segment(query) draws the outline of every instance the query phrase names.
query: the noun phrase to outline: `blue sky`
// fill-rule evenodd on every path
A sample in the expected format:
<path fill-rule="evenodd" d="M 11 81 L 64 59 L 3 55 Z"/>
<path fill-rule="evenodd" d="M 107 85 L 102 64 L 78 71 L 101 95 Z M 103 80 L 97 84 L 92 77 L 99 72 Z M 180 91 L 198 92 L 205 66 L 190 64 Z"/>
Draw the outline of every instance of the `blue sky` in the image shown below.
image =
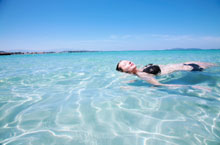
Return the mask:
<path fill-rule="evenodd" d="M 213 49 L 220 48 L 220 0 L 0 0 L 0 51 L 50 51 L 73 50 L 101 50 L 105 51 L 112 50 L 153 50 L 175 48 L 192 48 Z"/>

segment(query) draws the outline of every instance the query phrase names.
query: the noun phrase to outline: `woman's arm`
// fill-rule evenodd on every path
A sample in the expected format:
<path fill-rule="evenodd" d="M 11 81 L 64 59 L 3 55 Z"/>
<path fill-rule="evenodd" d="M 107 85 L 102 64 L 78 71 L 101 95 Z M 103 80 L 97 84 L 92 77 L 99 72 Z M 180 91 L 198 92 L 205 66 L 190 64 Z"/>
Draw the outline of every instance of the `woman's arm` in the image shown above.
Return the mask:
<path fill-rule="evenodd" d="M 193 87 L 191 88 L 199 89 L 207 91 L 209 91 L 210 93 L 211 89 L 210 88 L 202 87 L 203 86 L 189 85 L 184 85 L 170 84 L 163 84 L 159 82 L 152 76 L 141 76 L 143 77 L 139 76 L 140 78 L 146 81 L 151 84 L 156 85 L 154 86 L 159 86 L 174 87 Z"/>
<path fill-rule="evenodd" d="M 139 76 L 141 79 L 147 81 L 147 82 L 156 86 L 161 86 L 174 87 L 178 87 L 189 86 L 191 85 L 183 85 L 169 84 L 163 84 L 161 83 L 152 76 L 148 76 L 144 75 L 145 76 Z"/>

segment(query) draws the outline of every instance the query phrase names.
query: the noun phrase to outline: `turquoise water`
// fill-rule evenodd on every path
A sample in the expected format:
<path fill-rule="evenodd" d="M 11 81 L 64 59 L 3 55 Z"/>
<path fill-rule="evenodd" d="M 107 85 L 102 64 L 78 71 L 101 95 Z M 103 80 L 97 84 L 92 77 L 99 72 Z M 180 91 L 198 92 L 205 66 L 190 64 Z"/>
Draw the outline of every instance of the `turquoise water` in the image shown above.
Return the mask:
<path fill-rule="evenodd" d="M 161 83 L 197 85 L 211 89 L 212 91 L 196 89 L 190 87 L 176 88 L 154 87 L 133 76 L 124 77 L 124 74 L 115 71 L 117 62 L 124 59 L 133 61 L 140 66 L 150 63 L 160 64 L 177 63 L 189 61 L 196 61 L 213 62 L 220 65 L 220 50 L 206 50 L 170 51 L 139 51 L 117 52 L 90 52 L 86 53 L 30 55 L 0 56 L 0 144 L 18 145 L 19 144 L 25 145 L 54 144 L 59 145 L 63 144 L 78 145 L 145 145 L 171 145 L 173 144 L 184 145 L 188 144 L 193 145 L 205 144 L 214 145 L 220 144 L 220 71 L 219 67 L 215 67 L 208 69 L 203 72 L 178 72 L 157 78 Z M 132 83 L 125 83 L 130 80 L 137 80 Z"/>

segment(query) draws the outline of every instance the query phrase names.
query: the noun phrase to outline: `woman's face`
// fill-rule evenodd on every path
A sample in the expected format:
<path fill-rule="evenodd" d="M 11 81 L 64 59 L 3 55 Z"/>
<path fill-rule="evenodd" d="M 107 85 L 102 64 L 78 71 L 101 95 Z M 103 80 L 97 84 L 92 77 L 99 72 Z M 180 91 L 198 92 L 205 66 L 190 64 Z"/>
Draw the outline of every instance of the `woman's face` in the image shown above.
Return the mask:
<path fill-rule="evenodd" d="M 133 72 L 136 68 L 136 65 L 132 62 L 127 60 L 124 60 L 120 61 L 119 65 L 119 69 L 120 67 L 123 71 L 124 72 L 128 72 L 129 73 Z"/>

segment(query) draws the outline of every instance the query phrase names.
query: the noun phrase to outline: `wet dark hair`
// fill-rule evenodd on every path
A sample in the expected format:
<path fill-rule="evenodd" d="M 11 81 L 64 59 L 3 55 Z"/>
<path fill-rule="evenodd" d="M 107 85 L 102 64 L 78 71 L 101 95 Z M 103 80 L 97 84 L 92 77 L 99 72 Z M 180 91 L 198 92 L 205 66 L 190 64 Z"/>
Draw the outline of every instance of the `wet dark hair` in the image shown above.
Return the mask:
<path fill-rule="evenodd" d="M 123 72 L 122 68 L 119 67 L 119 65 L 121 61 L 117 64 L 116 69 L 118 71 Z"/>

